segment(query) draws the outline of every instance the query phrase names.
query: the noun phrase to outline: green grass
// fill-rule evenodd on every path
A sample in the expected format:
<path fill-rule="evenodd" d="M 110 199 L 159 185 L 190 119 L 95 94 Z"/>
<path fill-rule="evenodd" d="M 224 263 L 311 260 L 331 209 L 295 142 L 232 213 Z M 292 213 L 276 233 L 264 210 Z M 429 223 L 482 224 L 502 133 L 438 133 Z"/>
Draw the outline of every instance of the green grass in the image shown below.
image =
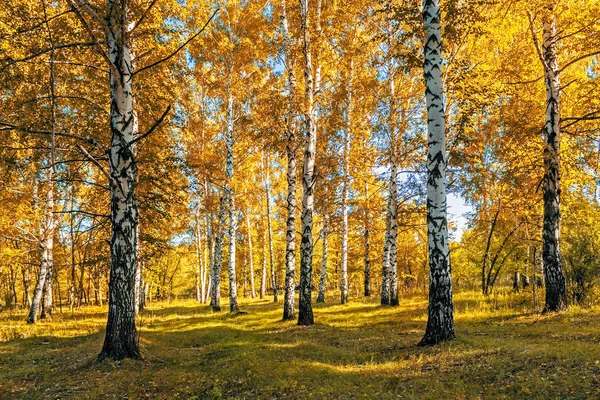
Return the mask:
<path fill-rule="evenodd" d="M 142 317 L 141 344 L 144 361 L 95 362 L 102 344 L 105 310 L 97 307 L 57 315 L 52 321 L 28 327 L 22 314 L 0 312 L 0 398 L 49 399 L 141 398 L 162 399 L 180 398 L 199 399 L 239 398 L 412 399 L 600 399 L 600 308 L 583 309 L 575 308 L 557 315 L 541 316 L 530 311 L 522 296 L 508 296 L 485 300 L 475 294 L 458 294 L 455 300 L 457 339 L 437 347 L 421 348 L 415 346 L 423 334 L 426 318 L 426 301 L 421 297 L 403 298 L 399 308 L 382 307 L 374 302 L 355 300 L 344 306 L 332 302 L 315 306 L 315 326 L 299 327 L 292 322 L 281 322 L 281 305 L 265 301 L 241 301 L 242 309 L 249 314 L 212 313 L 208 308 L 189 301 L 151 304 Z"/>

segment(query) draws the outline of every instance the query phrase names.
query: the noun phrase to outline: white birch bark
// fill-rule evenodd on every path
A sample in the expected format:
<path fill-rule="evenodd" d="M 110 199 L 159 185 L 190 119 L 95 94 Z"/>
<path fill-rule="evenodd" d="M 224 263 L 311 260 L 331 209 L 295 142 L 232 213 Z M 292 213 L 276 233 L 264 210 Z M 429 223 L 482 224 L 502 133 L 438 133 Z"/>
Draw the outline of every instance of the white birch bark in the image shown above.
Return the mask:
<path fill-rule="evenodd" d="M 219 215 L 219 223 L 215 238 L 214 262 L 212 268 L 212 281 L 211 300 L 212 310 L 216 312 L 221 311 L 220 302 L 220 278 L 222 265 L 223 251 L 223 235 L 227 217 L 227 202 L 226 195 L 223 195 L 220 200 Z"/>
<path fill-rule="evenodd" d="M 324 303 L 325 301 L 327 270 L 328 246 L 328 242 L 327 219 L 324 218 L 323 224 L 324 222 L 323 228 L 321 232 L 322 246 L 322 253 L 321 272 L 320 276 L 319 289 L 317 299 L 317 303 Z"/>
<path fill-rule="evenodd" d="M 265 192 L 266 202 L 267 224 L 268 243 L 269 251 L 269 261 L 271 277 L 271 282 L 273 293 L 273 301 L 276 302 L 278 301 L 278 296 L 277 279 L 275 270 L 273 249 L 272 230 L 271 218 L 270 199 L 269 166 L 268 154 L 265 158 Z"/>
<path fill-rule="evenodd" d="M 301 221 L 302 235 L 300 250 L 301 254 L 300 289 L 299 315 L 298 320 L 298 325 L 312 325 L 314 321 L 311 296 L 312 288 L 313 249 L 314 245 L 312 234 L 314 204 L 315 160 L 317 134 L 316 123 L 316 109 L 314 101 L 315 86 L 313 79 L 313 72 L 310 33 L 309 0 L 300 0 L 300 17 L 303 40 L 305 90 L 305 114 L 304 118 L 306 143 L 304 153 L 303 172 L 302 177 L 303 191 Z"/>
<path fill-rule="evenodd" d="M 371 294 L 371 284 L 370 280 L 371 270 L 370 247 L 370 214 L 367 206 L 365 209 L 364 236 L 365 243 L 364 252 L 364 296 L 368 298 Z M 369 182 L 365 181 L 365 199 L 369 200 L 369 190 L 368 183 Z"/>
<path fill-rule="evenodd" d="M 239 311 L 237 299 L 236 262 L 236 246 L 237 220 L 235 208 L 235 204 L 233 194 L 232 182 L 234 174 L 233 145 L 234 117 L 233 113 L 234 99 L 230 86 L 228 92 L 226 123 L 226 133 L 225 137 L 226 145 L 226 174 L 227 182 L 225 188 L 226 197 L 228 208 L 229 225 L 228 232 L 229 241 L 228 262 L 229 286 L 229 294 L 230 312 L 234 312 Z"/>
<path fill-rule="evenodd" d="M 341 304 L 346 304 L 348 301 L 348 213 L 348 196 L 350 180 L 349 167 L 349 163 L 352 129 L 352 116 L 353 106 L 352 102 L 353 90 L 353 79 L 354 61 L 350 58 L 347 81 L 347 99 L 346 122 L 346 127 L 344 135 L 342 157 L 342 215 L 341 250 L 341 280 L 340 284 L 341 300 Z"/>
<path fill-rule="evenodd" d="M 560 114 L 560 103 L 561 87 L 556 49 L 556 42 L 558 38 L 554 14 L 550 11 L 550 15 L 544 15 L 543 26 L 543 42 L 542 47 L 546 92 L 546 118 L 543 131 L 545 137 L 544 160 L 545 171 L 543 183 L 544 205 L 543 238 L 543 249 L 542 253 L 544 276 L 546 287 L 546 295 L 544 311 L 557 311 L 567 308 L 565 278 L 563 272 L 560 250 Z"/>
<path fill-rule="evenodd" d="M 253 253 L 252 230 L 251 225 L 250 216 L 249 212 L 246 212 L 246 219 L 248 235 L 248 250 L 250 282 L 250 290 L 251 298 L 255 299 L 256 295 L 255 288 L 254 269 L 254 265 L 253 261 L 254 256 Z"/>
<path fill-rule="evenodd" d="M 287 195 L 286 242 L 286 265 L 285 288 L 283 320 L 288 320 L 295 319 L 295 277 L 296 255 L 295 237 L 296 235 L 296 210 L 297 206 L 296 191 L 297 160 L 296 157 L 296 133 L 297 129 L 296 122 L 295 104 L 296 90 L 296 81 L 294 73 L 294 64 L 292 58 L 292 53 L 293 41 L 290 35 L 289 31 L 286 7 L 286 0 L 282 0 L 281 4 L 282 8 L 281 23 L 284 36 L 284 50 L 285 64 L 289 94 L 288 101 L 288 109 L 285 117 L 286 129 L 286 150 L 288 163 L 287 168 L 287 182 L 288 186 Z"/>
<path fill-rule="evenodd" d="M 427 188 L 427 212 L 429 271 L 429 302 L 426 332 L 420 344 L 425 345 L 436 344 L 454 337 L 454 329 L 451 274 L 447 222 L 446 176 L 447 162 L 445 144 L 445 128 L 442 71 L 442 47 L 440 29 L 440 21 L 441 17 L 439 0 L 423 0 L 423 16 L 425 33 L 424 56 L 424 71 L 428 129 Z"/>

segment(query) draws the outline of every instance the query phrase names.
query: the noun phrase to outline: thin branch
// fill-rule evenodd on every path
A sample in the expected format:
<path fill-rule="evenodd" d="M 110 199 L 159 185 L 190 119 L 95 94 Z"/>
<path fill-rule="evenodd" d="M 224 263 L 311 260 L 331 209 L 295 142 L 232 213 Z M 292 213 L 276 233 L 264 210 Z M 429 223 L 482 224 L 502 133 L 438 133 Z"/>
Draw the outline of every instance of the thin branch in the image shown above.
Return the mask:
<path fill-rule="evenodd" d="M 596 51 L 591 53 L 585 54 L 570 61 L 560 68 L 558 72 L 559 73 L 563 71 L 568 67 L 586 58 L 595 56 L 600 55 L 600 51 Z"/>
<path fill-rule="evenodd" d="M 19 59 L 14 59 L 8 58 L 1 61 L 3 62 L 7 62 L 7 66 L 1 69 L 0 70 L 1 71 L 14 64 L 21 62 L 25 62 L 52 51 L 60 49 L 81 46 L 94 46 L 97 44 L 93 42 L 75 42 L 77 43 L 72 43 L 56 45 L 52 47 L 44 49 L 23 58 Z"/>
<path fill-rule="evenodd" d="M 75 12 L 78 18 L 93 41 L 98 52 L 104 59 L 115 75 L 115 77 L 119 75 L 118 71 L 116 67 L 112 62 L 100 44 L 101 43 L 97 38 L 90 26 L 85 19 L 74 2 L 74 0 L 68 0 Z M 105 22 L 92 10 L 90 5 L 83 0 L 76 0 L 80 4 L 84 3 L 84 10 L 89 14 L 100 22 L 105 31 L 108 29 Z"/>
<path fill-rule="evenodd" d="M 72 213 L 88 215 L 88 216 L 97 217 L 110 218 L 110 215 L 93 213 L 85 211 L 79 210 L 65 210 L 61 211 L 55 211 L 52 213 L 59 214 L 72 214 Z"/>
<path fill-rule="evenodd" d="M 143 71 L 154 67 L 168 60 L 173 57 L 181 51 L 184 47 L 201 34 L 216 15 L 220 9 L 217 9 L 212 15 L 199 32 L 198 32 L 186 41 L 172 53 L 169 55 L 151 64 L 141 68 L 133 73 L 133 76 Z"/>
<path fill-rule="evenodd" d="M 81 8 L 89 15 L 93 18 L 95 19 L 102 24 L 104 24 L 104 20 L 100 17 L 90 4 L 85 0 L 76 0 L 76 1 Z M 77 8 L 73 2 L 73 0 L 68 0 L 68 1 L 74 8 L 78 13 Z"/>
<path fill-rule="evenodd" d="M 137 142 L 142 140 L 152 134 L 155 129 L 160 125 L 167 115 L 171 109 L 171 105 L 169 105 L 159 119 L 155 121 L 155 122 L 150 128 L 147 132 L 139 136 L 130 142 L 130 146 Z"/>
<path fill-rule="evenodd" d="M 138 27 L 145 18 L 148 13 L 154 6 L 157 2 L 159 0 L 152 0 L 151 4 L 149 5 L 138 20 L 134 25 L 129 32 L 130 35 L 134 34 L 133 33 Z"/>
<path fill-rule="evenodd" d="M 70 9 L 66 11 L 65 11 L 46 19 L 36 25 L 33 26 L 28 28 L 24 28 L 20 30 L 17 31 L 17 33 L 22 34 L 30 32 L 53 20 L 69 13 L 73 12 L 74 11 Z"/>
<path fill-rule="evenodd" d="M 82 145 L 78 144 L 77 146 L 80 150 L 89 160 L 90 161 L 99 168 L 101 172 L 105 175 L 109 182 L 111 182 L 111 179 L 110 174 L 103 165 L 86 150 Z"/>
<path fill-rule="evenodd" d="M 52 131 L 30 129 L 25 127 L 21 127 L 11 123 L 0 121 L 0 126 L 7 127 L 4 129 L 0 129 L 1 130 L 16 130 L 28 133 L 37 134 L 52 135 Z M 64 132 L 54 132 L 54 134 L 58 136 L 70 138 L 83 141 L 95 147 L 105 153 L 107 151 L 94 139 L 90 138 L 86 138 L 72 134 Z"/>
<path fill-rule="evenodd" d="M 534 30 L 534 20 L 532 15 L 530 11 L 528 11 L 529 27 L 535 47 L 536 50 L 539 58 L 546 70 L 550 70 L 546 63 L 543 56 L 537 37 Z"/>

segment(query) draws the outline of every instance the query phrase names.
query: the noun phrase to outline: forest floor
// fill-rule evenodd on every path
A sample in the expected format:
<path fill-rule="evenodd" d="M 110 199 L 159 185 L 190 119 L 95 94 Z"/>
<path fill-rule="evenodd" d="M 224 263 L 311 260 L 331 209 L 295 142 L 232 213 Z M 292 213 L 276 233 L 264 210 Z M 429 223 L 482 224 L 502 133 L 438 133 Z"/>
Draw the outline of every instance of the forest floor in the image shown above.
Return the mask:
<path fill-rule="evenodd" d="M 106 309 L 89 306 L 80 311 L 57 313 L 53 320 L 32 326 L 24 323 L 24 313 L 0 312 L 0 398 L 47 399 L 147 398 L 158 399 L 284 398 L 289 399 L 516 399 L 600 399 L 600 308 L 583 309 L 575 307 L 564 313 L 542 316 L 531 311 L 522 297 L 512 295 L 504 298 L 483 300 L 474 294 L 463 293 L 455 296 L 456 340 L 435 347 L 421 348 L 416 346 L 424 331 L 426 320 L 426 300 L 422 297 L 403 298 L 398 308 L 381 307 L 376 296 L 366 302 L 358 299 L 343 306 L 335 302 L 315 305 L 315 325 L 301 328 L 293 322 L 281 322 L 282 305 L 265 300 L 241 300 L 241 307 L 247 314 L 212 313 L 207 306 L 200 306 L 190 300 L 150 304 L 140 319 L 143 361 L 95 362 L 102 345 Z"/>

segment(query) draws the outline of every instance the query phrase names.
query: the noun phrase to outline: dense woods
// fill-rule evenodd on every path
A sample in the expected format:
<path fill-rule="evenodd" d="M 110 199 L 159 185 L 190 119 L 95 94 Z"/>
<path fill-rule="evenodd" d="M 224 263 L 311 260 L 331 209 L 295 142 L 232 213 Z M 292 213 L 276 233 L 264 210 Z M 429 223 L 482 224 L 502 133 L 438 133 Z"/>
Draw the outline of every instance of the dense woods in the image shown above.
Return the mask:
<path fill-rule="evenodd" d="M 396 307 L 412 296 L 428 297 L 428 323 L 422 324 L 420 345 L 436 345 L 455 338 L 453 294 L 476 291 L 487 297 L 521 292 L 539 313 L 598 304 L 600 264 L 600 79 L 600 3 L 596 1 L 513 0 L 335 1 L 327 0 L 271 1 L 135 0 L 0 0 L 0 310 L 16 310 L 31 324 L 92 305 L 109 307 L 101 359 L 141 358 L 138 334 L 140 315 L 150 303 L 189 298 L 213 312 L 247 313 L 241 298 L 261 298 L 277 303 L 279 315 L 304 327 L 318 323 L 313 302 L 342 304 L 367 297 L 384 307 Z"/>

